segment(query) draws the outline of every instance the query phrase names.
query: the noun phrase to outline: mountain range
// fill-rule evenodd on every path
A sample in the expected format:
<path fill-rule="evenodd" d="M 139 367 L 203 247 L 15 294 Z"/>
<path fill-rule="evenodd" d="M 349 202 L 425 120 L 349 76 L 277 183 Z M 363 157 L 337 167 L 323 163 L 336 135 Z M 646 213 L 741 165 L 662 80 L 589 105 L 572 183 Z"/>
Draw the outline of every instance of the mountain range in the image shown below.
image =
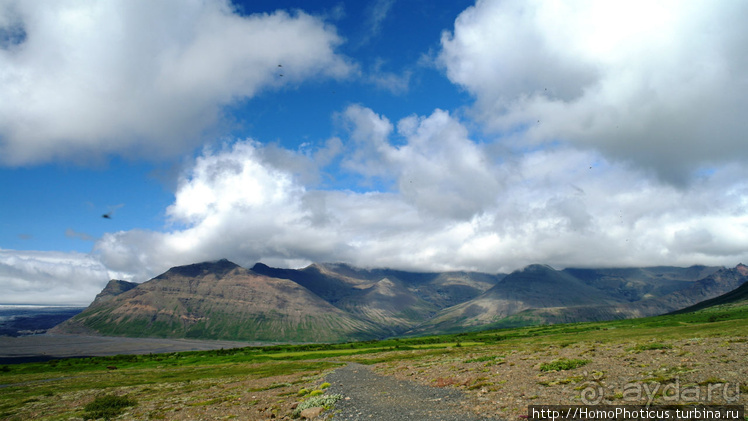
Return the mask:
<path fill-rule="evenodd" d="M 79 333 L 118 336 L 216 339 L 271 342 L 338 342 L 373 339 L 395 336 L 449 333 L 478 329 L 567 322 L 594 321 L 650 316 L 679 310 L 736 290 L 748 280 L 748 267 L 741 264 L 734 268 L 695 266 L 686 268 L 668 267 L 591 269 L 568 268 L 560 271 L 545 265 L 532 265 L 508 274 L 492 274 L 459 271 L 436 273 L 358 268 L 344 264 L 314 264 L 302 269 L 280 269 L 258 263 L 248 270 L 224 259 L 176 267 L 142 284 L 112 280 L 85 311 L 54 328 L 52 333 Z"/>

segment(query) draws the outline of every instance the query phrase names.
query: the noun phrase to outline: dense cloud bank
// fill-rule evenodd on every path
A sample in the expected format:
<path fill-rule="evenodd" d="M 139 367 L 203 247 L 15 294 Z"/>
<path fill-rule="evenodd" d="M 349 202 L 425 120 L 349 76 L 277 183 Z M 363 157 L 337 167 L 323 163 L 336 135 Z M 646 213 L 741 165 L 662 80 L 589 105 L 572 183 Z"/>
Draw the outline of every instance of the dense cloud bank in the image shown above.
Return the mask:
<path fill-rule="evenodd" d="M 111 277 L 118 275 L 110 272 L 99 260 L 89 255 L 77 253 L 22 251 L 0 249 L 0 284 L 3 288 L 3 296 L 1 304 L 48 304 L 57 305 L 62 304 L 84 306 L 90 304 L 94 297 L 106 284 Z"/>
<path fill-rule="evenodd" d="M 206 150 L 182 180 L 169 211 L 173 228 L 164 232 L 131 231 L 108 234 L 95 247 L 107 267 L 122 271 L 142 268 L 142 275 L 156 273 L 175 264 L 226 257 L 246 266 L 258 261 L 295 268 L 314 261 L 341 261 L 363 266 L 383 266 L 423 270 L 469 269 L 490 272 L 509 271 L 537 261 L 557 266 L 601 266 L 721 264 L 731 265 L 745 259 L 748 248 L 746 201 L 748 187 L 741 168 L 729 167 L 694 182 L 686 189 L 657 181 L 640 169 L 611 163 L 598 153 L 566 147 L 548 148 L 509 158 L 496 156 L 490 145 L 480 144 L 467 137 L 467 130 L 448 113 L 438 110 L 428 117 L 410 117 L 394 124 L 369 109 L 353 105 L 344 112 L 352 141 L 339 151 L 344 166 L 355 175 L 391 188 L 380 190 L 324 190 L 303 182 L 295 168 L 315 168 L 314 154 L 286 151 L 290 159 L 279 161 L 260 143 L 250 140 L 234 143 L 219 150 Z"/>

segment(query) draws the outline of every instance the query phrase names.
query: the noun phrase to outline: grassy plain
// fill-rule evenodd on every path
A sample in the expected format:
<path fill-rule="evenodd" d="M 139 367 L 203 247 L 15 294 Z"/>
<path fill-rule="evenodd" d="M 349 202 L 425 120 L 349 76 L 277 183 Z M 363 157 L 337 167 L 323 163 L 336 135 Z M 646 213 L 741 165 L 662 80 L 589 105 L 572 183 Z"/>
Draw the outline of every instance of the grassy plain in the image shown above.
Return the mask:
<path fill-rule="evenodd" d="M 377 371 L 434 386 L 462 388 L 475 411 L 500 416 L 519 415 L 527 404 L 550 404 L 549 395 L 566 404 L 581 403 L 584 385 L 592 381 L 609 390 L 612 403 L 625 403 L 625 385 L 640 382 L 674 384 L 684 388 L 719 382 L 734 385 L 742 405 L 748 395 L 748 306 L 723 306 L 699 312 L 617 321 L 553 325 L 471 332 L 450 335 L 402 338 L 349 343 L 285 345 L 160 354 L 64 359 L 45 362 L 0 366 L 0 420 L 64 420 L 94 418 L 93 403 L 126 402 L 105 417 L 121 419 L 262 419 L 291 417 L 296 406 L 313 394 L 301 393 L 323 389 L 324 375 L 347 361 L 376 365 Z"/>

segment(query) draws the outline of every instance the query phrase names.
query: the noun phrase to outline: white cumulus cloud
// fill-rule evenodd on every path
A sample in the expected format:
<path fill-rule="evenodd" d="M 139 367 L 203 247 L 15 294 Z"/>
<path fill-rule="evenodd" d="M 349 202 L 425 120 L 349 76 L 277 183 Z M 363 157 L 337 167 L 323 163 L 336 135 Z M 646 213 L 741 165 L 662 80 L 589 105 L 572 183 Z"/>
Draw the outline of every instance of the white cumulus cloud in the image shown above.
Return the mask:
<path fill-rule="evenodd" d="M 612 159 L 629 162 L 655 172 L 663 179 L 681 185 L 687 182 L 696 170 L 737 162 L 744 162 L 748 155 L 743 145 L 748 122 L 740 112 L 748 107 L 748 59 L 744 49 L 748 39 L 748 3 L 740 1 L 587 1 L 561 2 L 512 0 L 508 1 L 480 0 L 457 17 L 453 31 L 443 33 L 440 60 L 452 81 L 464 87 L 475 96 L 474 115 L 490 128 L 503 134 L 506 142 L 515 142 L 519 147 L 563 141 L 580 147 L 596 149 Z"/>
<path fill-rule="evenodd" d="M 334 51 L 342 41 L 334 29 L 319 19 L 300 12 L 238 16 L 227 0 L 107 1 L 33 1 L 2 0 L 0 4 L 0 124 L 0 162 L 7 165 L 35 164 L 59 159 L 80 162 L 116 154 L 153 158 L 182 153 L 199 144 L 221 119 L 221 108 L 236 100 L 253 96 L 263 89 L 271 89 L 316 77 L 345 77 L 352 66 Z M 283 78 L 278 77 L 278 64 L 283 66 Z"/>

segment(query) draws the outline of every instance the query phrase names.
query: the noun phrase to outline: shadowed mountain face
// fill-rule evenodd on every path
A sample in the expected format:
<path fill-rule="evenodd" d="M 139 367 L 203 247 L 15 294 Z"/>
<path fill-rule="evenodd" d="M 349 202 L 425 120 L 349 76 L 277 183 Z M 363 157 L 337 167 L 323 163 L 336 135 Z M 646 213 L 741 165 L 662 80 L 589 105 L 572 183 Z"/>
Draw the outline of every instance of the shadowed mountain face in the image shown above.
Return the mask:
<path fill-rule="evenodd" d="M 687 268 L 574 269 L 556 270 L 546 265 L 532 265 L 508 275 L 467 272 L 423 273 L 381 269 L 361 269 L 342 264 L 314 264 L 302 269 L 277 269 L 258 263 L 250 271 L 226 260 L 173 268 L 142 285 L 112 281 L 84 312 L 54 329 L 57 333 L 89 333 L 120 336 L 139 336 L 279 342 L 330 342 L 371 339 L 399 335 L 443 333 L 494 327 L 615 319 L 655 315 L 683 308 L 733 290 L 748 280 L 748 268 L 741 265 L 734 269 L 698 266 Z"/>
<path fill-rule="evenodd" d="M 426 332 L 432 329 L 443 331 L 455 331 L 489 324 L 531 308 L 567 307 L 601 305 L 613 305 L 623 301 L 619 294 L 610 294 L 599 288 L 590 285 L 571 275 L 544 265 L 531 265 L 505 277 L 494 286 L 478 297 L 446 309 L 418 328 L 418 332 Z"/>
<path fill-rule="evenodd" d="M 714 267 L 695 266 L 688 268 L 665 267 L 620 269 L 568 269 L 561 271 L 542 265 L 532 265 L 506 276 L 501 282 L 478 297 L 442 311 L 414 330 L 417 334 L 433 331 L 446 332 L 458 332 L 466 329 L 514 327 L 526 325 L 608 320 L 651 316 L 666 313 L 733 290 L 746 281 L 748 276 L 737 269 L 721 269 Z"/>
<path fill-rule="evenodd" d="M 503 278 L 503 274 L 493 275 L 475 272 L 456 272 L 434 273 L 410 272 L 387 269 L 361 269 L 343 264 L 313 264 L 301 270 L 271 268 L 259 262 L 251 269 L 256 272 L 275 277 L 293 280 L 328 301 L 334 303 L 344 299 L 359 295 L 360 291 L 371 287 L 381 280 L 387 279 L 400 285 L 417 298 L 425 301 L 440 309 L 466 301 L 475 297 L 486 291 Z"/>
<path fill-rule="evenodd" d="M 718 306 L 748 306 L 748 283 L 744 283 L 728 293 L 719 296 L 696 304 L 674 312 L 672 314 L 688 313 Z M 738 273 L 736 274 L 744 277 L 748 275 L 748 266 L 741 264 L 732 270 Z"/>
<path fill-rule="evenodd" d="M 342 264 L 314 264 L 301 270 L 275 269 L 258 263 L 252 270 L 258 272 L 295 281 L 339 308 L 361 319 L 372 323 L 384 329 L 391 335 L 402 334 L 426 320 L 440 310 L 476 297 L 493 286 L 504 275 L 492 275 L 470 272 L 425 273 L 399 271 L 387 269 L 361 269 Z"/>
<path fill-rule="evenodd" d="M 562 271 L 575 277 L 587 284 L 602 289 L 616 293 L 620 298 L 630 302 L 666 295 L 686 287 L 689 283 L 707 277 L 720 268 L 697 265 L 686 268 L 664 267 L 636 268 L 590 269 L 583 269 L 569 268 Z"/>

